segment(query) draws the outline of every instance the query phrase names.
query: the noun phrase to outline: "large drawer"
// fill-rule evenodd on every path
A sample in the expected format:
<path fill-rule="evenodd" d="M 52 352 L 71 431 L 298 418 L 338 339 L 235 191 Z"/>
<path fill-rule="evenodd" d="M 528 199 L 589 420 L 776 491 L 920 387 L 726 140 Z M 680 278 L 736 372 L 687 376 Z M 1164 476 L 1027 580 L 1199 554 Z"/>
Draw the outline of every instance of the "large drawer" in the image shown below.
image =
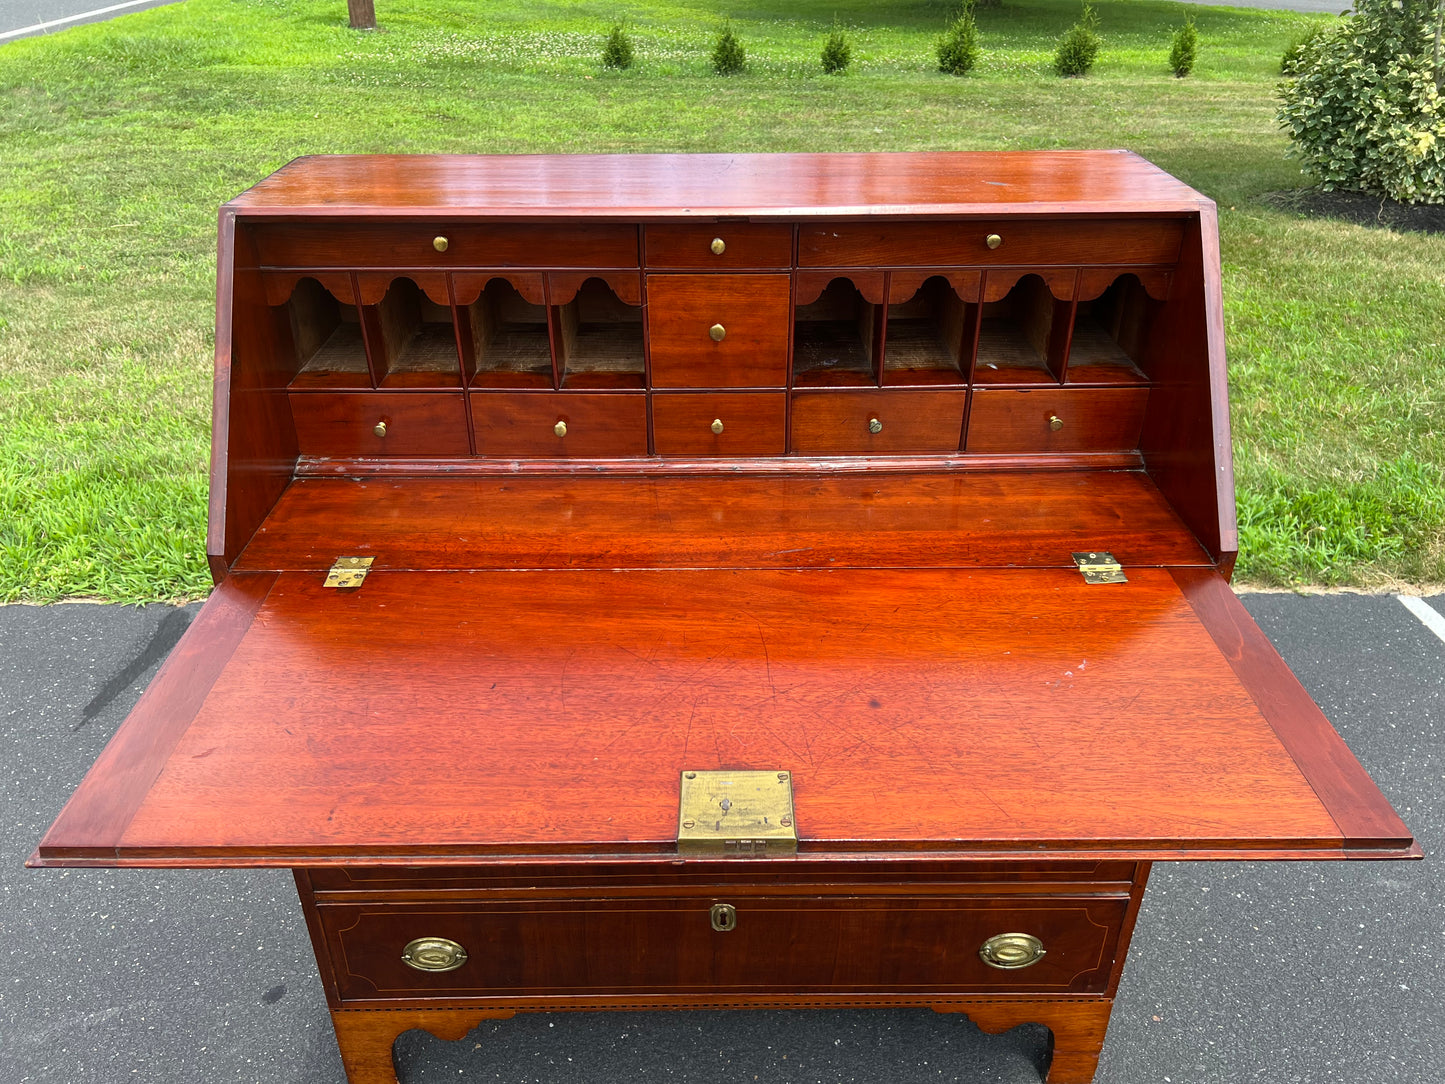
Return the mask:
<path fill-rule="evenodd" d="M 653 423 L 655 452 L 660 455 L 703 456 L 781 455 L 786 449 L 786 392 L 766 392 L 664 393 L 653 396 Z"/>
<path fill-rule="evenodd" d="M 635 226 L 577 222 L 554 226 L 515 224 L 458 224 L 439 221 L 428 223 L 344 223 L 261 225 L 252 227 L 261 266 L 314 268 L 539 267 L 600 269 L 638 267 L 638 232 Z"/>
<path fill-rule="evenodd" d="M 1025 390 L 974 388 L 965 447 L 970 452 L 998 453 L 1127 451 L 1137 448 L 1149 392 L 1147 388 L 1077 389 L 1055 387 Z"/>
<path fill-rule="evenodd" d="M 717 270 L 748 268 L 789 268 L 792 262 L 792 226 L 785 224 L 716 223 L 702 224 L 648 226 L 645 231 L 645 263 L 650 268 L 708 269 Z"/>
<path fill-rule="evenodd" d="M 317 910 L 342 999 L 570 994 L 903 992 L 1104 991 L 1129 899 L 1125 896 L 974 898 L 962 900 L 933 896 L 721 896 L 713 897 L 409 903 L 320 904 Z M 989 938 L 1004 934 L 1025 934 L 1040 941 L 1045 954 L 1029 965 L 1009 970 L 985 963 L 979 952 Z M 402 959 L 408 945 L 423 938 L 453 941 L 467 957 L 454 971 L 419 971 Z"/>
<path fill-rule="evenodd" d="M 627 457 L 647 455 L 647 414 L 645 393 L 507 392 L 473 393 L 471 399 L 477 454 L 505 457 Z"/>
<path fill-rule="evenodd" d="M 471 450 L 462 392 L 379 393 L 375 392 L 341 393 L 293 392 L 289 395 L 300 454 L 311 456 L 465 456 Z"/>
<path fill-rule="evenodd" d="M 791 450 L 798 454 L 923 454 L 955 452 L 959 449 L 967 394 L 963 389 L 934 391 L 854 389 L 801 390 L 793 394 L 791 424 Z"/>
<path fill-rule="evenodd" d="M 884 266 L 888 267 L 1102 265 L 1114 266 L 1172 264 L 1178 260 L 1183 234 L 1182 219 L 1080 219 L 1047 221 L 998 218 L 947 222 L 859 222 L 807 225 L 800 227 L 798 263 L 802 267 Z M 988 247 L 991 234 L 1000 240 L 996 247 Z"/>
<path fill-rule="evenodd" d="M 782 387 L 786 384 L 790 315 L 790 277 L 777 274 L 741 275 L 649 275 L 647 279 L 648 333 L 653 387 Z"/>

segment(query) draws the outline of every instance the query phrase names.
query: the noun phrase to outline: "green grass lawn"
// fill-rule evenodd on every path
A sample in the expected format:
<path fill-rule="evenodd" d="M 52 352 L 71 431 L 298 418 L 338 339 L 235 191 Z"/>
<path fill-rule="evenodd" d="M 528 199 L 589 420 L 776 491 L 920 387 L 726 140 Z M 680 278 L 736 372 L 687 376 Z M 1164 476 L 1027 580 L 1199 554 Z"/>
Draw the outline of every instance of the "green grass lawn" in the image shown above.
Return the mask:
<path fill-rule="evenodd" d="M 1051 74 L 1052 43 L 1078 13 L 1068 0 L 1031 0 L 979 12 L 986 54 L 977 72 L 959 79 L 934 72 L 932 47 L 950 12 L 946 3 L 795 0 L 776 9 L 718 4 L 378 0 L 381 33 L 349 31 L 342 0 L 187 0 L 180 4 L 0 47 L 0 600 L 81 596 L 128 600 L 192 597 L 208 589 L 203 559 L 217 205 L 297 155 L 321 152 L 757 151 L 1130 147 L 1219 201 L 1242 534 L 1241 578 L 1254 583 L 1364 584 L 1445 580 L 1445 239 L 1303 220 L 1261 205 L 1259 194 L 1304 184 L 1272 119 L 1278 57 L 1313 17 L 1130 0 L 1098 4 L 1105 49 L 1092 76 L 1067 82 Z M 1202 44 L 1195 76 L 1177 81 L 1165 70 L 1169 34 L 1193 9 Z M 724 15 L 749 50 L 748 72 L 725 80 L 712 75 L 706 56 Z M 602 71 L 597 60 L 602 32 L 623 13 L 633 27 L 639 64 L 627 72 Z M 846 76 L 823 76 L 816 58 L 836 15 L 853 37 L 855 64 Z"/>

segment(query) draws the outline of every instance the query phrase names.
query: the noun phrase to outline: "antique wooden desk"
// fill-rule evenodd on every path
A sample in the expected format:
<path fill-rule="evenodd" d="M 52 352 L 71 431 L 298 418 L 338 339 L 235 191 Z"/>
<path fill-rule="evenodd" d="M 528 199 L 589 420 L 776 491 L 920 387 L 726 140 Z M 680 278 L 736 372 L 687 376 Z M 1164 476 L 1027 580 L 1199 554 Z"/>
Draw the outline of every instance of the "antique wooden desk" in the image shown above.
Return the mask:
<path fill-rule="evenodd" d="M 481 1020 L 530 1009 L 913 1005 L 967 1014 L 988 1031 L 1036 1020 L 1053 1030 L 1050 1082 L 1091 1080 L 1151 861 L 1174 859 L 1418 857 L 1412 837 L 1227 587 L 1236 548 L 1215 212 L 1208 200 L 1129 153 L 303 159 L 222 208 L 209 555 L 217 588 L 186 636 L 40 845 L 33 865 L 293 867 L 350 1081 L 394 1082 L 389 1047 L 409 1027 L 457 1038 Z"/>

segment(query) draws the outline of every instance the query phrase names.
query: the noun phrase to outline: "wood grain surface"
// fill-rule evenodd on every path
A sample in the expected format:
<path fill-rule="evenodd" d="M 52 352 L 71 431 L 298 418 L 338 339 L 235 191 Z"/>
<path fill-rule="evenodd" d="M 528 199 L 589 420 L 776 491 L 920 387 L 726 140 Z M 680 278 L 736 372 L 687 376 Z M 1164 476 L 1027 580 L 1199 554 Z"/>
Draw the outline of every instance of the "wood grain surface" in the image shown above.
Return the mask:
<path fill-rule="evenodd" d="M 1131 570 L 1128 585 L 1088 586 L 1074 570 L 849 570 L 824 571 L 373 573 L 358 591 L 323 589 L 320 574 L 283 574 L 121 836 L 116 854 L 134 861 L 221 858 L 233 864 L 308 864 L 403 855 L 442 861 L 477 855 L 666 853 L 674 849 L 678 774 L 684 768 L 775 768 L 793 771 L 799 833 L 805 852 L 1029 850 L 1039 855 L 1116 848 L 1143 855 L 1328 853 L 1363 841 L 1341 839 L 1338 828 L 1168 571 Z"/>
<path fill-rule="evenodd" d="M 377 569 L 741 567 L 872 567 L 1071 566 L 1072 551 L 1106 548 L 1128 566 L 1206 564 L 1207 557 L 1142 472 L 1134 471 L 999 473 L 878 473 L 649 476 L 622 475 L 365 478 L 307 478 L 294 481 L 237 563 L 238 570 L 326 569 L 338 554 L 374 554 Z"/>

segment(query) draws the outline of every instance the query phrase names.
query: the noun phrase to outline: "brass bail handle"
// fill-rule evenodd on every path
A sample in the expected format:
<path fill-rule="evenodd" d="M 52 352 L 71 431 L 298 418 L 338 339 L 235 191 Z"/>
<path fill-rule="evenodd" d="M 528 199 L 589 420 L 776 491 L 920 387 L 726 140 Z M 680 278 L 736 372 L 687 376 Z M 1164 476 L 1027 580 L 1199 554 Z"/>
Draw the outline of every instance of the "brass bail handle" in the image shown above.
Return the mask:
<path fill-rule="evenodd" d="M 1012 970 L 1026 968 L 1036 963 L 1046 955 L 1046 949 L 1038 938 L 1030 934 L 1018 932 L 995 934 L 980 945 L 979 954 L 984 963 L 997 969 Z"/>

